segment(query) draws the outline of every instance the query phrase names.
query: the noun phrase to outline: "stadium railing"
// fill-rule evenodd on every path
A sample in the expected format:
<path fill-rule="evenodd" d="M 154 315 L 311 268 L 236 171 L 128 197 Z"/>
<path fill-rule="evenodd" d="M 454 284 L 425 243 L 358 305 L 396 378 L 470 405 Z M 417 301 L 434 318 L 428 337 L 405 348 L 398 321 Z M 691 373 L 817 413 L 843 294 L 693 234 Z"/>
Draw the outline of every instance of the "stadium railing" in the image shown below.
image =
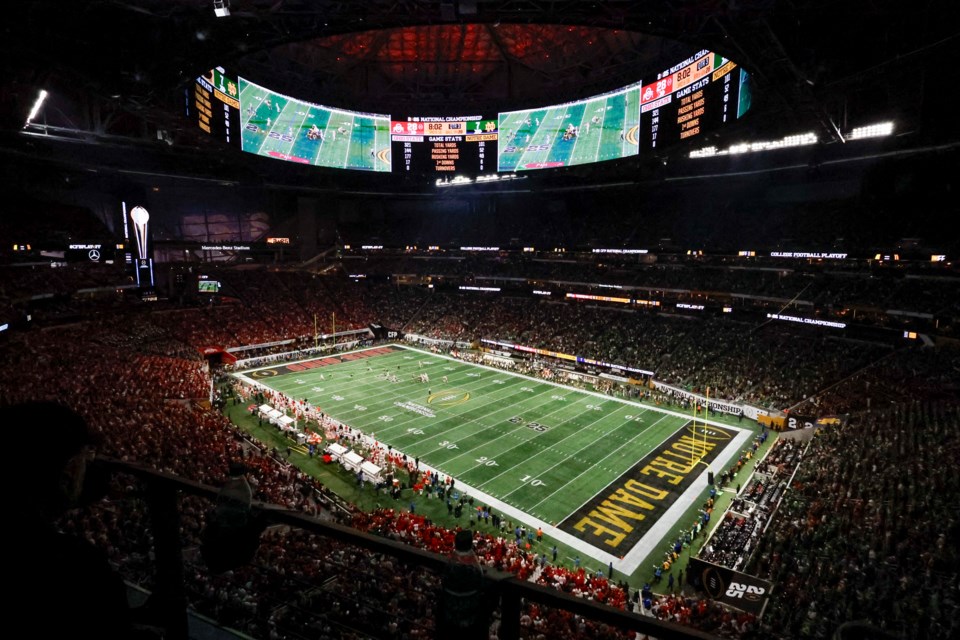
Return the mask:
<path fill-rule="evenodd" d="M 155 622 L 165 630 L 164 637 L 170 640 L 188 640 L 188 607 L 178 497 L 190 495 L 216 501 L 220 489 L 139 465 L 101 457 L 96 462 L 106 473 L 136 477 L 145 488 L 142 497 L 148 507 L 152 529 L 155 555 L 154 595 L 156 602 L 152 612 Z M 522 580 L 508 573 L 492 572 L 488 576 L 494 597 L 499 598 L 501 615 L 498 637 L 504 640 L 520 640 L 522 604 L 532 602 L 578 615 L 591 621 L 637 632 L 663 640 L 716 640 L 716 636 L 696 629 L 615 608 Z M 275 505 L 256 503 L 253 508 L 266 525 L 285 525 L 394 558 L 404 563 L 430 571 L 441 572 L 450 558 L 393 540 L 365 533 L 337 523 L 325 521 Z"/>

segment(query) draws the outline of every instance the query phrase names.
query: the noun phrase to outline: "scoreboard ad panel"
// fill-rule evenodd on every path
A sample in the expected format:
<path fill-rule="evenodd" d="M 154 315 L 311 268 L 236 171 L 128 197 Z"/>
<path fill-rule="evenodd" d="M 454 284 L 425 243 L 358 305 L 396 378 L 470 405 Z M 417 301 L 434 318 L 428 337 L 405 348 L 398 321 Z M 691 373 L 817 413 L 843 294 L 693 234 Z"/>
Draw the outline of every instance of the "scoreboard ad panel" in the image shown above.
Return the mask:
<path fill-rule="evenodd" d="M 691 140 L 713 131 L 742 117 L 750 107 L 750 94 L 748 76 L 737 64 L 711 52 L 702 51 L 694 56 L 660 74 L 657 79 L 641 87 L 641 144 L 644 149 L 652 150 L 670 146 L 680 141 Z"/>
<path fill-rule="evenodd" d="M 459 174 L 477 175 L 496 171 L 498 132 L 497 119 L 478 115 L 468 116 L 412 116 L 404 120 L 393 120 L 390 127 L 392 156 L 397 159 L 395 168 L 396 172 Z"/>
<path fill-rule="evenodd" d="M 186 89 L 185 106 L 188 118 L 195 122 L 198 128 L 221 142 L 239 145 L 239 117 L 240 105 L 237 79 L 228 75 L 220 66 L 197 78 L 195 83 Z"/>

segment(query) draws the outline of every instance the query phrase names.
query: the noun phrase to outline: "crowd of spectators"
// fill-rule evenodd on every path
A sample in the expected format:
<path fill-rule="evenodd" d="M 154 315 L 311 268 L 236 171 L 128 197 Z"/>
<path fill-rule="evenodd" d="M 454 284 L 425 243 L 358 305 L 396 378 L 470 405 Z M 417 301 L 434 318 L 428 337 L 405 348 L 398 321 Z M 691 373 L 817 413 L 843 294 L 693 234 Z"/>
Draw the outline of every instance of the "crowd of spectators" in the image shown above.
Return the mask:
<path fill-rule="evenodd" d="M 345 640 L 386 637 L 425 639 L 433 637 L 433 617 L 441 579 L 433 572 L 409 566 L 391 557 L 370 552 L 296 529 L 278 528 L 264 533 L 254 561 L 226 574 L 212 575 L 199 563 L 194 566 L 189 585 L 200 611 L 256 637 L 273 638 L 323 637 Z"/>
<path fill-rule="evenodd" d="M 759 545 L 748 571 L 777 585 L 762 624 L 769 638 L 825 637 L 845 621 L 866 620 L 897 637 L 952 638 L 960 632 L 960 601 L 957 597 L 957 578 L 960 562 L 954 542 L 958 536 L 955 501 L 960 489 L 956 467 L 960 414 L 953 402 L 932 401 L 890 405 L 864 414 L 846 426 L 819 430 L 785 497 L 780 510 Z"/>
<path fill-rule="evenodd" d="M 182 340 L 192 344 L 230 346 L 256 345 L 292 338 L 312 338 L 318 333 L 364 328 L 371 315 L 362 301 L 351 304 L 342 304 L 346 297 L 338 294 L 331 281 L 309 273 L 268 269 L 266 268 L 211 270 L 208 275 L 222 283 L 221 295 L 199 308 L 172 312 L 171 331 Z"/>
<path fill-rule="evenodd" d="M 774 444 L 763 460 L 755 465 L 755 471 L 744 488 L 738 482 L 736 495 L 724 517 L 697 555 L 700 559 L 741 572 L 752 555 L 761 536 L 780 503 L 790 478 L 801 461 L 802 451 L 805 444 L 800 438 L 782 436 Z"/>
<path fill-rule="evenodd" d="M 902 349 L 882 358 L 863 370 L 816 394 L 794 408 L 797 413 L 811 415 L 840 414 L 868 409 L 882 410 L 891 405 L 915 400 L 938 401 L 955 399 L 958 395 L 957 376 L 960 371 L 960 353 L 953 348 L 929 349 Z"/>
<path fill-rule="evenodd" d="M 61 297 L 71 296 L 81 290 L 116 287 L 117 285 L 130 284 L 132 277 L 127 277 L 118 266 L 89 262 L 57 262 L 55 268 L 48 262 L 31 262 L 17 265 L 0 265 L 0 299 L 11 303 L 20 303 L 34 296 Z"/>
<path fill-rule="evenodd" d="M 316 483 L 234 429 L 223 416 L 187 399 L 207 398 L 208 386 L 199 357 L 173 357 L 139 353 L 128 347 L 141 336 L 156 346 L 169 338 L 143 330 L 147 325 L 127 324 L 127 334 L 110 325 L 65 328 L 31 336 L 30 353 L 21 351 L 3 372 L 4 402 L 51 397 L 76 407 L 101 435 L 100 453 L 213 485 L 222 484 L 231 463 L 242 460 L 256 500 L 317 514 Z M 407 638 L 428 637 L 432 610 L 429 581 L 389 560 L 309 536 L 297 531 L 273 531 L 266 538 L 257 563 L 224 576 L 209 575 L 196 554 L 187 554 L 190 596 L 199 611 L 214 614 L 227 623 L 274 637 L 287 637 L 293 624 L 298 633 L 321 630 L 333 637 L 363 637 L 363 632 L 375 635 L 401 626 Z M 546 559 L 546 549 L 526 549 L 525 538 L 515 539 L 495 528 L 483 533 L 479 516 L 470 518 L 477 528 L 476 548 L 485 565 L 620 607 L 627 603 L 627 590 L 602 576 L 589 575 L 581 568 L 566 569 Z M 149 588 L 152 556 L 147 518 L 135 497 L 122 509 L 120 500 L 77 514 L 63 526 L 82 533 L 106 551 L 127 577 Z M 354 515 L 355 526 L 442 552 L 449 551 L 454 532 L 429 525 L 421 516 L 388 512 Z M 207 508 L 195 499 L 186 499 L 181 509 L 186 548 L 195 548 L 207 516 Z M 371 603 L 370 585 L 394 595 L 394 607 L 374 606 L 381 616 L 367 615 L 359 626 L 355 615 L 364 602 Z M 355 579 L 367 572 L 368 580 Z M 85 331 L 87 340 L 76 340 Z"/>
<path fill-rule="evenodd" d="M 932 637 L 951 637 L 957 605 L 950 588 L 958 560 L 948 541 L 957 535 L 949 501 L 958 491 L 950 472 L 960 419 L 949 401 L 960 367 L 951 351 L 892 350 L 824 337 L 800 327 L 749 327 L 730 322 L 668 319 L 589 306 L 461 296 L 308 278 L 305 288 L 294 274 L 254 271 L 259 275 L 224 281 L 238 292 L 238 302 L 196 310 L 128 311 L 100 314 L 77 324 L 9 335 L 2 349 L 7 365 L 0 373 L 0 403 L 53 398 L 77 409 L 100 434 L 103 454 L 209 484 L 223 484 L 231 464 L 242 460 L 257 500 L 328 517 L 318 496 L 322 486 L 240 432 L 209 406 L 210 374 L 197 348 L 206 344 L 252 343 L 313 333 L 312 313 L 334 315 L 348 327 L 365 327 L 369 317 L 386 318 L 395 326 L 445 339 L 493 337 L 630 364 L 651 361 L 667 381 L 717 397 L 783 405 L 816 394 L 817 410 L 857 411 L 849 426 L 826 431 L 815 443 L 788 492 L 782 484 L 799 462 L 798 444 L 778 444 L 753 481 L 740 490 L 731 516 L 712 541 L 714 560 L 738 565 L 756 545 L 751 571 L 778 583 L 778 595 L 762 623 L 764 632 L 780 637 L 815 636 L 845 620 L 866 617 L 898 632 L 920 627 Z M 386 558 L 292 530 L 270 530 L 253 565 L 222 576 L 209 575 L 199 558 L 188 555 L 190 592 L 195 606 L 265 638 L 309 634 L 348 638 L 389 634 L 409 638 L 430 637 L 436 579 Z M 487 566 L 616 606 L 630 606 L 629 589 L 577 567 L 563 567 L 536 545 L 532 547 L 476 520 L 475 548 Z M 76 514 L 63 526 L 86 534 L 133 580 L 149 586 L 150 542 L 142 507 L 120 513 L 115 504 Z M 749 637 L 756 623 L 706 601 L 665 592 L 637 609 L 720 633 Z M 441 552 L 449 551 L 453 534 L 413 514 L 384 511 L 352 516 L 354 526 Z M 526 605 L 527 636 L 622 637 L 567 613 Z M 196 544 L 206 519 L 206 505 L 186 500 L 183 510 L 186 547 Z M 734 483 L 751 459 L 749 450 L 721 475 L 721 485 Z M 765 537 L 755 535 L 781 496 L 786 496 Z M 910 396 L 924 398 L 923 404 L 889 404 Z M 295 304 L 283 315 L 272 312 L 277 304 Z M 846 373 L 863 370 L 844 382 Z"/>
<path fill-rule="evenodd" d="M 467 255 L 348 255 L 343 258 L 343 268 L 349 273 L 362 272 L 368 277 L 388 278 L 400 274 L 451 280 L 493 281 L 488 284 L 507 284 L 511 281 L 536 281 L 584 287 L 625 287 L 647 297 L 685 300 L 694 297 L 720 300 L 731 297 L 768 299 L 814 306 L 828 314 L 855 307 L 863 313 L 884 312 L 889 309 L 948 316 L 954 315 L 960 308 L 951 294 L 957 289 L 955 273 L 944 267 L 938 270 L 858 263 L 851 264 L 811 265 L 801 261 L 770 258 L 736 259 L 726 256 L 684 259 L 678 256 L 665 256 L 660 260 L 586 253 L 556 257 L 507 254 Z"/>
<path fill-rule="evenodd" d="M 888 346 L 833 337 L 816 328 L 768 323 L 760 326 L 719 318 L 679 318 L 576 303 L 547 303 L 525 298 L 494 298 L 436 293 L 405 326 L 408 332 L 433 338 L 469 342 L 490 338 L 653 371 L 657 380 L 704 394 L 709 386 L 713 398 L 731 401 L 744 401 L 767 408 L 787 408 L 891 352 Z"/>

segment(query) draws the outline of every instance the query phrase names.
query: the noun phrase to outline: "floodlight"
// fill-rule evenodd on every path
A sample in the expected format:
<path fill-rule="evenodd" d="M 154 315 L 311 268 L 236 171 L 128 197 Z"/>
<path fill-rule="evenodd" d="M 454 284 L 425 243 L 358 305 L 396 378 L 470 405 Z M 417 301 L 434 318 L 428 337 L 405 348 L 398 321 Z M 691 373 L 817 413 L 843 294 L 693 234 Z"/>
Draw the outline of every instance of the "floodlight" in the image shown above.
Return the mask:
<path fill-rule="evenodd" d="M 894 128 L 894 122 L 883 122 L 875 124 L 856 128 L 849 135 L 849 139 L 860 139 L 874 137 L 880 137 L 892 135 Z"/>
<path fill-rule="evenodd" d="M 25 122 L 24 127 L 31 123 L 38 113 L 48 95 L 46 90 L 41 89 L 33 105 Z"/>

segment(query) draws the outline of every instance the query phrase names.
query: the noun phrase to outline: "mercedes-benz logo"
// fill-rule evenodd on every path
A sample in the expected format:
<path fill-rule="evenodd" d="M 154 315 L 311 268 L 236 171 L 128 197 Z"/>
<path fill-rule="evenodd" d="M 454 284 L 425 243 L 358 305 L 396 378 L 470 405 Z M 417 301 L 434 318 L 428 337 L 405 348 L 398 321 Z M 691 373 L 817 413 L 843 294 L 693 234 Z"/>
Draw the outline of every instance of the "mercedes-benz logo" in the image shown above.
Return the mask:
<path fill-rule="evenodd" d="M 93 249 L 89 251 L 88 256 L 91 261 L 99 261 L 99 260 L 101 256 L 100 251 L 95 249 Z"/>

